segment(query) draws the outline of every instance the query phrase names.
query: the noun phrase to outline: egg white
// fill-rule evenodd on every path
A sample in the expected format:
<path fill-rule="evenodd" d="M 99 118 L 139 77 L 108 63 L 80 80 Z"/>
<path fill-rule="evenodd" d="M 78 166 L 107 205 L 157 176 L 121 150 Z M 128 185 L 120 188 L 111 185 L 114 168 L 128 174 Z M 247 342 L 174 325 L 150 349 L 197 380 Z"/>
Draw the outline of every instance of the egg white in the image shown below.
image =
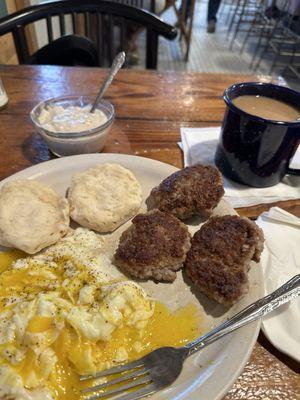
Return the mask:
<path fill-rule="evenodd" d="M 12 264 L 11 270 L 3 273 L 5 274 L 11 271 L 22 271 L 32 279 L 32 285 L 25 285 L 21 290 L 17 283 L 18 290 L 13 290 L 0 298 L 2 306 L 0 313 L 0 396 L 10 395 L 19 400 L 51 399 L 51 394 L 47 387 L 47 381 L 57 361 L 57 356 L 52 347 L 64 328 L 68 326 L 81 338 L 94 342 L 101 341 L 109 341 L 113 332 L 120 327 L 125 326 L 133 327 L 141 331 L 154 313 L 154 303 L 137 283 L 128 280 L 111 266 L 110 257 L 103 252 L 104 239 L 89 230 L 78 228 L 59 242 L 35 256 L 18 260 Z M 100 369 L 109 367 L 108 363 L 103 364 L 94 358 L 92 353 L 88 351 L 83 360 L 70 355 L 70 360 L 78 373 L 92 373 Z M 26 358 L 28 351 L 34 354 L 36 366 L 26 377 L 19 373 L 18 367 Z M 119 347 L 116 352 L 114 362 L 124 362 L 128 357 L 124 348 Z"/>

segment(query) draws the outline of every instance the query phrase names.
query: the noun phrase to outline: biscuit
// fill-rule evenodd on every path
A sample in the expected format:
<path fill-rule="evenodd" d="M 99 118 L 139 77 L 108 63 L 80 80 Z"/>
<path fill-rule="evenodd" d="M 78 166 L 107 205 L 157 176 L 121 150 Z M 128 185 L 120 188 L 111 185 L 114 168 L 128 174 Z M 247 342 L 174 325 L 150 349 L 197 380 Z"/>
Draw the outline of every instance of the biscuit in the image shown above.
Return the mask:
<path fill-rule="evenodd" d="M 121 225 L 136 214 L 141 205 L 142 199 L 142 193 L 140 185 L 131 171 L 130 171 L 118 164 L 102 164 L 91 168 L 84 172 L 74 174 L 68 193 L 68 198 L 70 206 L 70 214 L 72 219 L 84 227 L 92 229 L 98 232 L 112 232 Z"/>
<path fill-rule="evenodd" d="M 0 244 L 7 247 L 13 247 L 25 251 L 26 253 L 33 254 L 46 247 L 55 243 L 66 234 L 69 228 L 69 207 L 66 199 L 60 197 L 50 188 L 36 181 L 30 180 L 18 180 L 5 183 L 0 190 Z"/>

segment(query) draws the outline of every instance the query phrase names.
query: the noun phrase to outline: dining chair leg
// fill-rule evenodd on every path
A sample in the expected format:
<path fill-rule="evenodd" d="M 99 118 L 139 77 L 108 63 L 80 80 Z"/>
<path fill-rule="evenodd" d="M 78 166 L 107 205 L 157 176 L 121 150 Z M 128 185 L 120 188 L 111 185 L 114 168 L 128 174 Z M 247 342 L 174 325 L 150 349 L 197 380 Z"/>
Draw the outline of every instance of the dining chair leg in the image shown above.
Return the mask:
<path fill-rule="evenodd" d="M 240 56 L 243 53 L 246 43 L 249 37 L 252 33 L 254 30 L 255 26 L 257 22 L 256 18 L 254 18 L 246 34 L 241 47 L 240 50 Z"/>
<path fill-rule="evenodd" d="M 264 36 L 266 28 L 262 28 L 260 34 L 260 35 L 256 44 L 255 47 L 252 58 L 250 65 L 250 69 L 252 69 L 255 61 L 256 60 L 256 56 L 258 52 L 260 47 L 261 47 L 262 40 Z"/>
<path fill-rule="evenodd" d="M 297 72 L 296 59 L 297 50 L 299 50 L 300 48 L 300 37 L 295 44 L 293 48 L 293 53 L 291 59 L 290 65 L 285 66 L 292 71 L 297 77 L 299 80 L 300 78 L 300 77 L 298 73 Z M 294 66 L 295 64 L 295 68 Z"/>
<path fill-rule="evenodd" d="M 272 73 L 275 67 L 277 62 L 281 55 L 281 50 L 283 43 L 284 42 L 280 42 L 279 44 L 278 42 L 278 48 L 277 46 L 276 52 L 273 59 L 269 72 L 269 74 L 273 74 Z"/>
<path fill-rule="evenodd" d="M 233 13 L 228 29 L 226 38 L 228 39 L 236 17 L 240 6 L 240 4 L 242 1 L 243 0 L 238 0 L 233 12 Z"/>
<path fill-rule="evenodd" d="M 273 36 L 274 36 L 277 31 L 279 26 L 280 26 L 280 20 L 278 19 L 273 25 L 267 26 L 266 26 L 262 29 L 260 38 L 258 43 L 256 49 L 258 49 L 261 43 L 263 38 L 265 38 L 265 44 L 262 48 L 261 53 L 255 65 L 254 64 L 256 56 L 256 50 L 254 53 L 250 67 L 250 69 L 252 65 L 254 73 L 258 69 L 264 55 L 268 50 L 269 42 Z M 288 4 L 289 0 L 285 0 L 284 7 Z"/>
<path fill-rule="evenodd" d="M 229 7 L 226 19 L 225 24 L 228 25 L 230 20 L 231 14 L 234 7 L 234 1 L 236 0 L 232 0 L 230 4 L 229 3 Z"/>
<path fill-rule="evenodd" d="M 190 6 L 190 19 L 189 23 L 187 27 L 186 49 L 186 51 L 184 59 L 186 63 L 188 60 L 190 48 L 190 46 L 192 38 L 192 32 L 194 17 L 195 6 L 196 0 L 192 0 Z"/>
<path fill-rule="evenodd" d="M 276 49 L 275 55 L 269 71 L 269 74 L 272 74 L 279 58 L 284 55 L 286 57 L 290 56 L 289 55 L 289 53 L 283 54 L 282 53 L 281 51 L 284 45 L 287 44 L 288 46 L 292 45 L 292 50 L 293 48 L 293 43 L 288 31 L 286 32 L 283 31 L 284 36 L 281 39 L 278 43 Z M 292 58 L 293 50 L 291 56 L 290 61 Z"/>
<path fill-rule="evenodd" d="M 234 43 L 238 33 L 245 11 L 247 3 L 247 0 L 244 0 L 243 2 L 241 11 L 240 16 L 237 22 L 233 36 L 230 44 L 230 48 L 232 51 Z"/>
<path fill-rule="evenodd" d="M 268 48 L 268 42 L 266 42 L 266 43 L 263 47 L 256 63 L 253 68 L 253 71 L 256 72 L 259 67 L 265 53 L 267 52 Z"/>
<path fill-rule="evenodd" d="M 219 11 L 218 10 L 219 18 L 222 19 L 223 17 L 226 6 L 227 5 L 225 0 L 222 1 L 224 2 L 221 2 L 221 5 Z"/>

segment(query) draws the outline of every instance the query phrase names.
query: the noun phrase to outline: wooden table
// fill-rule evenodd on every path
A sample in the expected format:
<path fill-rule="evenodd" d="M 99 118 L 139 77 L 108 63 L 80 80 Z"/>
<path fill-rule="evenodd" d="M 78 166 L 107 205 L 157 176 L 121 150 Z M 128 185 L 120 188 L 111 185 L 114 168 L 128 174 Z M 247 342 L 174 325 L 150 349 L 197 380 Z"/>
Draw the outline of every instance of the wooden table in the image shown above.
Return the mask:
<path fill-rule="evenodd" d="M 220 125 L 224 111 L 224 104 L 221 98 L 224 89 L 235 82 L 259 79 L 250 76 L 183 73 L 171 72 L 162 74 L 146 71 L 123 71 L 118 75 L 107 96 L 115 104 L 117 117 L 104 150 L 106 152 L 133 154 L 156 159 L 179 167 L 183 165 L 182 154 L 177 145 L 181 126 L 199 127 Z M 51 97 L 73 94 L 88 95 L 94 96 L 105 74 L 103 70 L 93 69 L 52 67 L 0 66 L 0 73 L 9 97 L 9 106 L 0 113 L 0 180 L 26 167 L 52 158 L 45 143 L 34 131 L 28 114 L 36 103 Z M 293 360 L 277 351 L 261 333 L 243 373 L 223 400 L 300 400 L 300 392 L 299 365 Z M 269 205 L 239 209 L 238 213 L 254 218 Z M 279 203 L 284 208 L 300 216 L 300 200 Z"/>

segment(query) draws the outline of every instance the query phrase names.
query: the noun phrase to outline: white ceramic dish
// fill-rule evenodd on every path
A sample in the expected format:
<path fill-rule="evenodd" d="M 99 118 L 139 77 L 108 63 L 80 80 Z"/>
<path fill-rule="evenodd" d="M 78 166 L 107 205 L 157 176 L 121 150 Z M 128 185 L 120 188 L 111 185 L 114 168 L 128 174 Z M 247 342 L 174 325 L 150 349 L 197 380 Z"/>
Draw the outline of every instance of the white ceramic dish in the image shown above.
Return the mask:
<path fill-rule="evenodd" d="M 223 397 L 240 374 L 251 353 L 259 331 L 260 322 L 257 321 L 220 340 L 186 360 L 183 371 L 174 385 L 152 396 L 151 399 L 177 400 L 181 399 L 194 400 L 217 400 Z M 74 172 L 81 171 L 98 164 L 109 162 L 118 163 L 131 170 L 136 176 L 142 187 L 144 199 L 146 199 L 151 189 L 167 176 L 177 170 L 175 167 L 153 160 L 134 156 L 114 154 L 89 154 L 67 157 L 53 160 L 33 166 L 11 176 L 0 183 L 18 179 L 34 179 L 49 185 L 60 194 L 64 195 L 68 187 L 70 179 Z M 149 283 L 145 284 L 146 289 L 165 303 L 174 308 L 187 302 L 192 302 L 198 305 L 202 318 L 201 324 L 208 330 L 263 295 L 263 281 L 261 265 L 253 263 L 249 274 L 250 280 L 250 291 L 240 302 L 228 310 L 214 302 L 209 300 L 187 285 L 180 274 L 173 284 L 157 284 Z M 236 214 L 230 205 L 223 200 L 215 210 L 214 214 Z M 192 233 L 199 229 L 199 221 L 193 220 L 189 226 Z M 113 234 L 112 239 L 116 239 L 128 223 Z"/>
<path fill-rule="evenodd" d="M 300 307 L 300 299 L 297 299 L 290 303 L 273 312 L 271 316 L 264 319 L 262 325 L 262 330 L 268 339 L 277 349 L 286 354 L 300 363 L 300 349 L 299 345 L 300 341 L 299 322 L 299 316 L 298 318 Z"/>
<path fill-rule="evenodd" d="M 294 276 L 300 273 L 300 249 L 299 245 L 300 231 L 300 219 L 293 215 L 277 207 L 273 207 L 269 211 L 262 214 L 257 221 L 258 225 L 263 229 L 265 237 L 265 248 L 261 258 L 264 271 L 264 277 L 265 295 L 269 294 Z M 278 349 L 300 363 L 300 297 L 281 307 L 263 319 L 262 326 L 263 332 L 272 344 Z"/>

